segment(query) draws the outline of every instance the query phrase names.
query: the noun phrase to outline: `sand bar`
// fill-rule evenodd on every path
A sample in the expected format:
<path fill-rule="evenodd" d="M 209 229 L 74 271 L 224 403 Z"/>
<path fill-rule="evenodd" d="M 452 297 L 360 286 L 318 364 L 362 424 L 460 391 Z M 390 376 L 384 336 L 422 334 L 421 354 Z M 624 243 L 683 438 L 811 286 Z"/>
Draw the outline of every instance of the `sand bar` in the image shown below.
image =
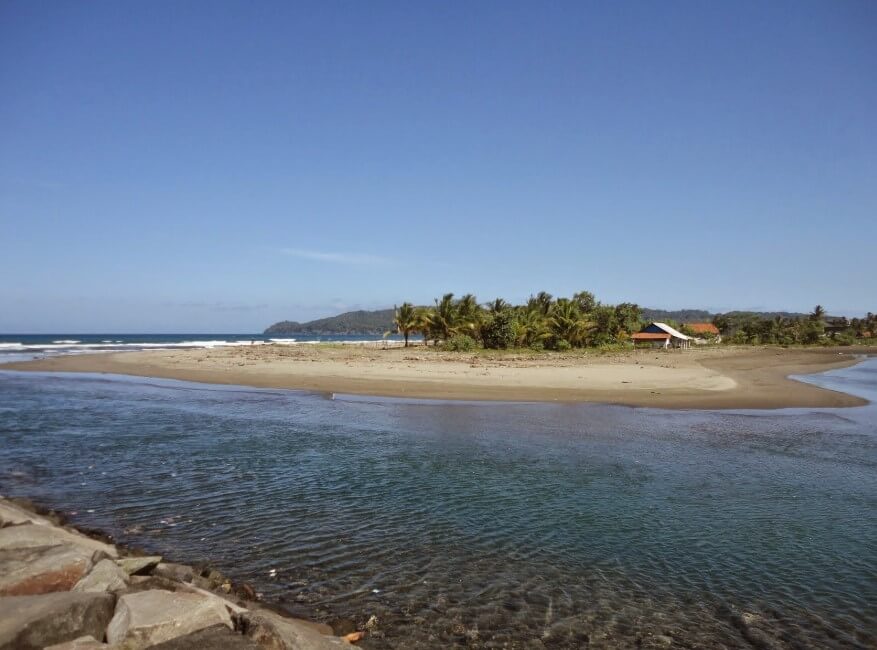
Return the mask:
<path fill-rule="evenodd" d="M 868 402 L 860 398 L 787 379 L 789 375 L 814 373 L 854 364 L 861 354 L 875 354 L 876 348 L 841 348 L 717 347 L 679 351 L 642 351 L 601 354 L 596 352 L 565 354 L 510 352 L 451 353 L 423 347 L 381 349 L 335 345 L 265 346 L 248 348 L 186 349 L 106 353 L 63 356 L 3 365 L 4 369 L 14 370 L 109 373 L 213 383 L 382 396 L 448 399 L 526 401 L 581 401 L 667 408 L 727 409 L 732 408 L 835 407 L 859 406 Z"/>

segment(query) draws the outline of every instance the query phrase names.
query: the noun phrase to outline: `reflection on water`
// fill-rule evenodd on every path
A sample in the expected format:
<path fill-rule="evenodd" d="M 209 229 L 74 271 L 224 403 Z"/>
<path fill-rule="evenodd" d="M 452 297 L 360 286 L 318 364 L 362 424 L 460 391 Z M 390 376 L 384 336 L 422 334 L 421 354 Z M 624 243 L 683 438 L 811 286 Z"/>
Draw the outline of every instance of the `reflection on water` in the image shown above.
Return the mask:
<path fill-rule="evenodd" d="M 872 647 L 877 641 L 877 409 L 758 412 L 677 412 L 594 405 L 476 404 L 339 399 L 282 391 L 265 391 L 159 381 L 0 373 L 0 490 L 75 513 L 76 524 L 110 530 L 120 539 L 190 563 L 209 559 L 232 577 L 251 582 L 266 598 L 279 599 L 296 612 L 330 622 L 378 616 L 378 627 L 364 647 L 577 647 L 678 646 Z M 872 360 L 824 379 L 864 395 L 877 389 L 877 363 Z"/>

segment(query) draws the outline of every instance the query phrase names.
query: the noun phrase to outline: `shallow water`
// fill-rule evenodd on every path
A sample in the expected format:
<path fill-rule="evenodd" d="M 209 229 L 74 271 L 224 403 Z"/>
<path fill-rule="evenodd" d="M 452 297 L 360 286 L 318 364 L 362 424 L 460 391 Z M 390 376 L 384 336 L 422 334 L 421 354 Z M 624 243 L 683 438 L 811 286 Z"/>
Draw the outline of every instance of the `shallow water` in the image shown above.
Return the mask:
<path fill-rule="evenodd" d="M 360 626 L 373 614 L 379 623 L 364 647 L 666 647 L 873 647 L 877 638 L 877 408 L 759 412 L 683 412 L 594 405 L 449 403 L 349 398 L 127 378 L 0 372 L 0 489 L 71 513 L 74 524 L 111 531 L 118 539 L 188 563 L 209 560 L 233 578 L 250 582 L 268 599 L 280 599 L 294 612 L 332 623 L 351 618 Z M 877 400 L 877 359 L 812 379 Z"/>

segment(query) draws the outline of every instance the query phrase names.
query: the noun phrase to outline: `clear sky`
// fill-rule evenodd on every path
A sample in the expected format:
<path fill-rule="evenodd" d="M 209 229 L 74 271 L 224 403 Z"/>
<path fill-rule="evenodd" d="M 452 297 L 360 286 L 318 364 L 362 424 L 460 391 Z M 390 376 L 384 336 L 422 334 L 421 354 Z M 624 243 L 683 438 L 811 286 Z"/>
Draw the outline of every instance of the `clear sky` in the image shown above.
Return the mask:
<path fill-rule="evenodd" d="M 304 320 L 350 309 L 387 307 L 405 300 L 425 304 L 446 291 L 519 301 L 540 290 L 562 295 L 586 288 L 606 302 L 631 301 L 653 307 L 809 309 L 818 302 L 834 313 L 877 311 L 877 2 L 438 2 L 5 2 L 0 9 L 0 332 L 251 332 L 280 319 Z"/>

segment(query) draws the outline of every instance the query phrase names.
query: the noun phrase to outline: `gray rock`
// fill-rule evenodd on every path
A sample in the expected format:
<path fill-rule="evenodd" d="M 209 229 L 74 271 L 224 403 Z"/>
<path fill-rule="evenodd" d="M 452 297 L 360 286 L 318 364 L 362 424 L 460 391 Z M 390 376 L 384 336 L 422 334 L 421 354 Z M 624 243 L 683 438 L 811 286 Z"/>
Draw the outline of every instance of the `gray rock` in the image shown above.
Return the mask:
<path fill-rule="evenodd" d="M 79 580 L 73 588 L 73 591 L 94 592 L 117 592 L 127 589 L 129 577 L 127 573 L 123 570 L 113 561 L 109 559 L 104 559 L 97 563 L 86 576 Z"/>
<path fill-rule="evenodd" d="M 0 497 L 0 525 L 6 526 L 8 525 L 28 523 L 51 526 L 52 524 L 49 520 L 26 510 L 7 500 Z"/>
<path fill-rule="evenodd" d="M 129 575 L 145 574 L 158 565 L 161 561 L 161 556 L 144 556 L 142 557 L 124 557 L 117 560 L 118 565 Z"/>
<path fill-rule="evenodd" d="M 226 609 L 231 614 L 239 614 L 248 610 L 244 607 L 240 606 L 214 593 L 186 583 L 175 583 L 177 587 L 176 591 L 183 591 L 200 595 L 206 598 L 215 600 L 218 604 Z"/>
<path fill-rule="evenodd" d="M 220 572 L 209 567 L 205 567 L 193 577 L 192 582 L 194 585 L 202 589 L 211 590 L 220 588 L 222 584 L 226 582 L 227 578 Z"/>
<path fill-rule="evenodd" d="M 129 650 L 144 648 L 218 624 L 233 628 L 228 611 L 215 600 L 191 593 L 151 590 L 120 596 L 115 613 L 107 629 L 107 640 L 110 645 L 120 645 Z"/>
<path fill-rule="evenodd" d="M 322 635 L 333 636 L 335 633 L 330 625 L 313 621 L 297 618 L 287 613 L 281 611 L 277 611 L 261 605 L 253 604 L 249 610 L 254 615 L 258 615 L 271 620 L 276 620 L 282 622 L 292 622 L 309 628 Z M 355 631 L 355 627 L 349 631 Z M 247 610 L 242 610 L 240 613 Z"/>
<path fill-rule="evenodd" d="M 102 650 L 110 647 L 105 644 L 96 640 L 92 635 L 87 635 L 74 640 L 55 645 L 49 646 L 43 650 Z"/>
<path fill-rule="evenodd" d="M 22 650 L 39 649 L 88 635 L 97 638 L 103 638 L 105 628 L 113 615 L 115 596 L 104 593 L 84 593 L 64 592 L 35 596 L 17 596 L 0 598 L 0 641 L 0 650 Z"/>
<path fill-rule="evenodd" d="M 118 553 L 114 546 L 88 538 L 83 535 L 52 526 L 36 524 L 25 524 L 21 525 L 9 526 L 0 529 L 0 549 L 13 549 L 60 545 L 58 544 L 72 545 L 89 551 L 89 557 L 94 551 L 101 550 L 111 557 L 117 557 Z"/>
<path fill-rule="evenodd" d="M 15 548 L 0 550 L 0 596 L 20 596 L 35 595 L 69 590 L 88 573 L 91 567 L 91 554 L 88 550 L 73 546 L 56 545 L 50 546 Z"/>
<path fill-rule="evenodd" d="M 209 648 L 211 650 L 261 650 L 262 647 L 249 638 L 233 632 L 223 625 L 217 625 L 152 646 L 150 650 L 201 650 Z"/>
<path fill-rule="evenodd" d="M 182 590 L 185 585 L 181 583 L 158 576 L 153 575 L 139 576 L 129 576 L 129 593 L 159 589 L 173 592 Z"/>
<path fill-rule="evenodd" d="M 191 566 L 179 564 L 162 562 L 157 565 L 153 571 L 153 575 L 177 581 L 191 583 L 194 577 L 194 572 Z"/>
<path fill-rule="evenodd" d="M 324 634 L 314 628 L 314 624 L 309 622 L 286 618 L 267 610 L 261 610 L 257 613 L 251 612 L 242 613 L 238 617 L 239 625 L 245 635 L 269 650 L 331 650 L 339 648 L 350 648 L 349 644 L 341 638 Z"/>

